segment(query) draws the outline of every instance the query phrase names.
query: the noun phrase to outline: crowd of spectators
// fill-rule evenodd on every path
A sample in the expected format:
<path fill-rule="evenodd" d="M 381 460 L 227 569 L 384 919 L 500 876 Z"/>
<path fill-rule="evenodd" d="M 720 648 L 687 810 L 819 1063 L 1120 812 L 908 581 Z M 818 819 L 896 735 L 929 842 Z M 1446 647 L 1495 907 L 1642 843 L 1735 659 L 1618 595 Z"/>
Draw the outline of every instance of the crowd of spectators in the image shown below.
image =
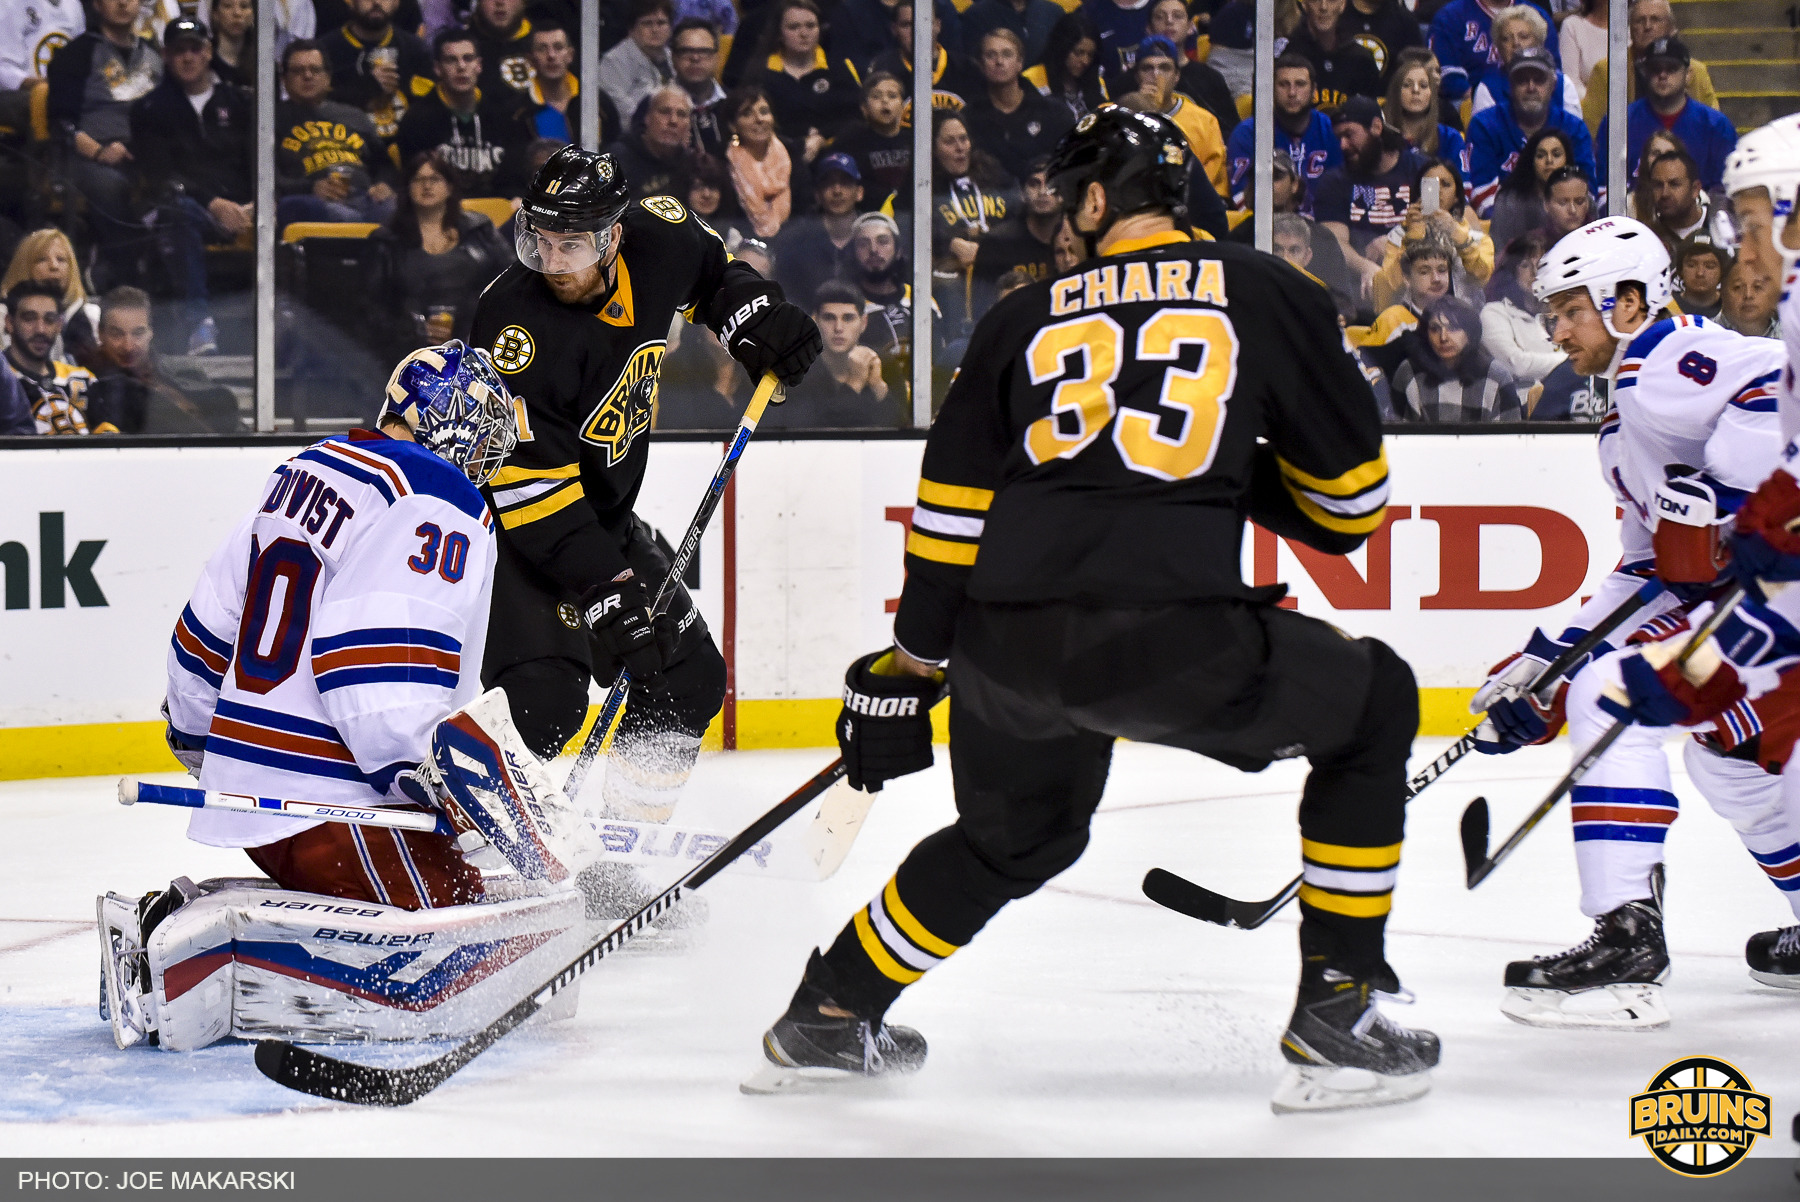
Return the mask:
<path fill-rule="evenodd" d="M 934 0 L 929 164 L 913 163 L 912 0 L 603 0 L 598 78 L 577 77 L 580 7 L 574 0 L 285 0 L 271 9 L 276 26 L 275 225 L 297 246 L 355 232 L 360 287 L 333 306 L 333 330 L 382 364 L 416 346 L 466 334 L 476 295 L 511 258 L 509 207 L 555 147 L 581 138 L 582 88 L 598 92 L 599 136 L 638 195 L 675 195 L 816 316 L 827 343 L 820 371 L 782 412 L 788 425 L 894 426 L 910 421 L 910 210 L 914 169 L 930 170 L 933 357 L 947 380 L 979 316 L 1006 291 L 1070 268 L 1082 254 L 1042 176 L 1045 157 L 1079 118 L 1107 101 L 1169 116 L 1191 147 L 1189 215 L 1206 236 L 1249 241 L 1257 174 L 1267 171 L 1274 200 L 1274 252 L 1326 285 L 1390 417 L 1427 423 L 1594 417 L 1595 399 L 1544 337 L 1529 279 L 1542 250 L 1604 209 L 1595 146 L 1605 146 L 1606 8 L 1595 0 L 1546 8 L 1460 0 L 1277 0 L 1273 160 L 1258 164 L 1251 107 L 1255 4 L 1233 0 Z M 0 185 L 6 360 L 0 371 L 0 430 L 27 404 L 39 431 L 236 429 L 236 415 L 200 377 L 172 375 L 150 340 L 190 361 L 232 342 L 216 296 L 242 275 L 255 221 L 255 5 L 235 0 L 62 0 L 20 46 L 0 45 L 0 121 L 37 103 L 47 121 L 37 140 L 34 180 Z M 1774 282 L 1740 268 L 1724 248 L 1720 173 L 1737 136 L 1664 0 L 1633 0 L 1627 143 L 1632 207 L 1671 247 L 1684 307 L 1757 335 L 1774 333 Z M 708 332 L 672 330 L 659 427 L 722 428 L 747 390 Z"/>

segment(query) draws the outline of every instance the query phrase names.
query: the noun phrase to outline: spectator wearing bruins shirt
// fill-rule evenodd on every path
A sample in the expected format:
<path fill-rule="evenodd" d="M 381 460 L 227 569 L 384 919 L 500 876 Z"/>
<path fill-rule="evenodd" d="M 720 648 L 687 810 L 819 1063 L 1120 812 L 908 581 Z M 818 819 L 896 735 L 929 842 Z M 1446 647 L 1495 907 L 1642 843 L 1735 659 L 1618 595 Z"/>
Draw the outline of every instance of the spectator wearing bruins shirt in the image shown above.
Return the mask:
<path fill-rule="evenodd" d="M 15 285 L 7 295 L 5 330 L 11 343 L 4 354 L 8 365 L 17 375 L 38 434 L 65 435 L 117 432 L 117 428 L 105 423 L 91 430 L 86 421 L 87 388 L 95 379 L 86 369 L 52 359 L 50 354 L 62 328 L 59 290 L 50 284 L 27 281 Z"/>
<path fill-rule="evenodd" d="M 1065 221 L 1060 200 L 1049 188 L 1043 171 L 1049 157 L 1044 155 L 1030 164 L 1022 185 L 1022 220 L 1008 222 L 980 243 L 974 263 L 974 273 L 978 289 L 989 295 L 997 291 L 997 280 L 1013 271 L 1021 270 L 1031 282 L 1048 278 L 1053 272 L 1055 238 Z M 977 308 L 985 310 L 985 302 Z"/>
<path fill-rule="evenodd" d="M 659 370 L 672 320 L 678 312 L 711 328 L 755 380 L 767 372 L 796 385 L 820 352 L 820 334 L 811 319 L 747 264 L 730 260 L 720 238 L 669 195 L 637 199 L 612 157 L 565 146 L 535 176 L 516 217 L 518 258 L 480 297 L 472 324 L 473 344 L 489 351 L 519 404 L 520 444 L 490 484 L 501 544 L 482 683 L 506 689 L 514 722 L 533 753 L 549 759 L 559 752 L 585 720 L 590 678 L 609 683 L 621 664 L 631 673 L 631 696 L 613 743 L 603 790 L 606 814 L 666 822 L 724 693 L 725 665 L 696 609 L 678 583 L 665 614 L 654 622 L 648 608 L 667 571 L 668 559 L 632 511 L 644 473 Z M 627 873 L 586 880 L 595 917 L 630 914 L 644 895 Z"/>
<path fill-rule="evenodd" d="M 392 139 L 411 101 L 430 92 L 434 84 L 431 54 L 418 36 L 395 27 L 394 16 L 400 0 L 349 0 L 349 17 L 345 24 L 320 38 L 331 72 L 331 99 L 367 111 L 382 139 Z"/>
<path fill-rule="evenodd" d="M 517 196 L 522 183 L 524 148 L 532 138 L 527 106 L 507 89 L 491 93 L 478 84 L 483 64 L 474 38 L 463 30 L 442 31 L 433 41 L 439 85 L 413 105 L 400 125 L 395 143 L 401 162 L 408 162 L 418 154 L 435 151 L 453 171 L 466 197 Z"/>
<path fill-rule="evenodd" d="M 821 25 L 818 6 L 811 0 L 778 0 L 765 30 L 761 65 L 745 74 L 744 85 L 761 87 L 767 93 L 779 132 L 804 142 L 808 161 L 812 160 L 821 146 L 856 118 L 861 101 L 861 82 L 855 67 L 845 60 L 832 61 L 820 44 Z"/>
<path fill-rule="evenodd" d="M 527 96 L 531 84 L 530 41 L 533 25 L 525 15 L 526 0 L 477 0 L 466 31 L 475 39 L 482 61 L 480 86 L 487 94 L 496 98 L 508 96 L 516 100 Z"/>
<path fill-rule="evenodd" d="M 290 43 L 283 55 L 282 70 L 288 96 L 276 109 L 278 222 L 283 227 L 294 221 L 347 222 L 381 222 L 391 215 L 394 205 L 393 166 L 366 112 L 326 99 L 330 84 L 329 68 L 319 43 L 303 39 Z"/>

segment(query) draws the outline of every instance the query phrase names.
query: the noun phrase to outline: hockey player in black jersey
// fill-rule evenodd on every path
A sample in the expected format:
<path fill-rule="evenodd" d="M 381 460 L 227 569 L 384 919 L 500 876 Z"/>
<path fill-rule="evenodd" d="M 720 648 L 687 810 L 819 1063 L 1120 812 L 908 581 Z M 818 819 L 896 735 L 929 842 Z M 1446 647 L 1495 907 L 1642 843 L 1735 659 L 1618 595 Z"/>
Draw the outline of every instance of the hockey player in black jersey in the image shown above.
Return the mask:
<path fill-rule="evenodd" d="M 1186 140 L 1168 119 L 1107 106 L 1081 121 L 1055 152 L 1048 175 L 1092 257 L 1079 269 L 1011 293 L 981 320 L 926 447 L 893 646 L 852 664 L 837 732 L 852 785 L 868 788 L 932 765 L 928 715 L 949 663 L 950 754 L 959 820 L 918 844 L 883 888 L 808 965 L 789 1008 L 763 1038 L 765 1065 L 744 1090 L 776 1093 L 812 1077 L 876 1075 L 920 1068 L 927 1048 L 920 1033 L 883 1021 L 900 992 L 969 942 L 1004 905 L 1032 893 L 1082 854 L 1117 736 L 1190 749 L 1249 772 L 1297 755 L 1312 762 L 1299 809 L 1304 873 L 1299 996 L 1280 1048 L 1293 1067 L 1273 1100 L 1277 1111 L 1381 1104 L 1420 1096 L 1440 1053 L 1435 1035 L 1394 1025 L 1375 1007 L 1377 988 L 1395 989 L 1383 938 L 1403 837 L 1405 767 L 1419 718 L 1411 669 L 1387 646 L 1275 606 L 1284 589 L 1246 587 L 1238 566 L 1245 517 L 1325 552 L 1348 553 L 1381 525 L 1388 485 L 1376 400 L 1343 343 L 1328 293 L 1282 261 L 1235 245 L 1194 240 L 1183 218 Z"/>
<path fill-rule="evenodd" d="M 535 755 L 556 756 L 585 720 L 590 677 L 609 684 L 621 663 L 631 671 L 632 691 L 609 755 L 602 800 L 607 816 L 666 822 L 725 692 L 725 664 L 690 597 L 678 583 L 665 613 L 653 616 L 648 607 L 668 568 L 668 558 L 632 510 L 644 473 L 660 364 L 675 313 L 710 326 L 755 380 L 771 371 L 787 385 L 798 384 L 821 348 L 813 320 L 748 265 L 731 259 L 718 235 L 672 196 L 635 200 L 612 157 L 565 146 L 539 170 L 517 216 L 517 261 L 485 289 L 473 318 L 472 341 L 489 352 L 519 403 L 519 446 L 491 482 L 492 506 L 502 526 L 483 685 L 505 688 L 517 727 Z M 602 883 L 587 882 L 595 916 L 632 912 L 638 901 L 628 875 L 614 872 Z"/>

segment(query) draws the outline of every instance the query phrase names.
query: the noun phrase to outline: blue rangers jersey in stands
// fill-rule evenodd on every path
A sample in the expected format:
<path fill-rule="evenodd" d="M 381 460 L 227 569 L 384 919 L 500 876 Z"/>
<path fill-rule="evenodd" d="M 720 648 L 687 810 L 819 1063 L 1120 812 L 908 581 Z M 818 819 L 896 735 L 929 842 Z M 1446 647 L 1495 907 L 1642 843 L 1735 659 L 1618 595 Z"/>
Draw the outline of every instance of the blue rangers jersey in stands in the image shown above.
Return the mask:
<path fill-rule="evenodd" d="M 434 726 L 478 695 L 495 551 L 492 517 L 479 491 L 458 469 L 416 443 L 360 430 L 317 443 L 276 468 L 264 485 L 260 507 L 237 526 L 209 560 L 175 629 L 168 658 L 168 702 L 171 724 L 188 736 L 207 740 L 200 787 L 213 790 L 361 805 L 400 800 L 388 794 L 396 773 L 424 759 Z M 200 809 L 191 818 L 189 837 L 214 846 L 260 846 L 317 825 L 312 821 Z"/>

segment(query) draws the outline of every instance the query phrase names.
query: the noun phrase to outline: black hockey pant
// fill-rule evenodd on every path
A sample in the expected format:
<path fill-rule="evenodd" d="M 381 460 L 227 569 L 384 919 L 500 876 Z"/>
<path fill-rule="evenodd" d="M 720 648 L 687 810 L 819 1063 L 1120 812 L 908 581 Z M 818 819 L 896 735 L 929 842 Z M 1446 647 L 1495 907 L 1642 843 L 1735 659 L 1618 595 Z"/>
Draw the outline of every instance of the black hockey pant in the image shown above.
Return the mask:
<path fill-rule="evenodd" d="M 1103 790 L 1115 737 L 1185 748 L 1252 772 L 1279 758 L 1306 756 L 1311 765 L 1299 810 L 1305 879 L 1300 898 L 1302 951 L 1363 976 L 1383 964 L 1383 934 L 1403 839 L 1405 768 L 1419 720 L 1416 685 L 1410 667 L 1382 642 L 1346 637 L 1328 624 L 1285 610 L 1233 600 L 1137 609 L 1101 609 L 1066 603 L 1009 606 L 968 602 L 958 621 L 951 665 L 950 753 L 959 819 L 918 844 L 875 898 L 848 923 L 824 956 L 839 1003 L 872 1020 L 882 1014 L 904 988 L 969 941 L 1008 902 L 1028 895 L 1078 860 Z"/>
<path fill-rule="evenodd" d="M 505 689 L 516 727 L 529 749 L 541 759 L 552 759 L 562 752 L 587 717 L 589 678 L 609 685 L 621 666 L 590 637 L 573 602 L 517 557 L 502 538 L 484 665 L 484 687 Z M 613 744 L 616 750 L 656 744 L 669 735 L 684 735 L 698 741 L 722 706 L 726 689 L 726 665 L 687 589 L 678 581 L 664 613 L 677 627 L 676 643 L 665 664 L 664 685 L 659 691 L 633 685 Z M 634 517 L 623 548 L 627 561 L 652 595 L 668 572 L 670 561 L 645 524 Z"/>

